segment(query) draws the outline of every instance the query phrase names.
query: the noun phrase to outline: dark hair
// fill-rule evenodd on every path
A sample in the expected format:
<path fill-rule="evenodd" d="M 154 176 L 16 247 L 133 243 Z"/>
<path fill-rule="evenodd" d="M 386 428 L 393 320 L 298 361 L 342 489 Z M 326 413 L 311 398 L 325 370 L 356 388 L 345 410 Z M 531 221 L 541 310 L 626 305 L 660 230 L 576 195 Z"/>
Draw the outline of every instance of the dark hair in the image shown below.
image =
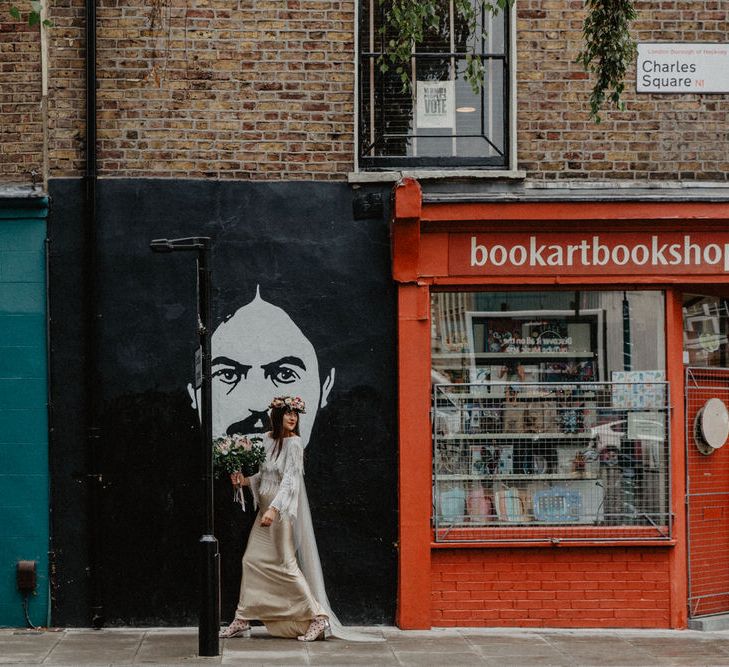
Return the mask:
<path fill-rule="evenodd" d="M 299 413 L 285 406 L 278 408 L 272 408 L 270 417 L 272 428 L 271 436 L 275 443 L 274 449 L 275 459 L 279 456 L 282 446 L 284 435 L 283 418 L 285 414 L 292 412 L 296 414 L 298 418 L 293 433 L 298 436 L 300 432 L 299 426 L 300 422 L 300 415 Z"/>

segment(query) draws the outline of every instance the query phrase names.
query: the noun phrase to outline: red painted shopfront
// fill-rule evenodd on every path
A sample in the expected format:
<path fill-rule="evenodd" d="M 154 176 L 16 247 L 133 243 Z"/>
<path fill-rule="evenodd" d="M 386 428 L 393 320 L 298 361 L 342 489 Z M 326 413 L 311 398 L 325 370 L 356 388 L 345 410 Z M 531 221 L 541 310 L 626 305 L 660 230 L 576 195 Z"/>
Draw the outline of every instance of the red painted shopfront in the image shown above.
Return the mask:
<path fill-rule="evenodd" d="M 690 592 L 686 499 L 687 461 L 696 457 L 686 430 L 686 366 L 726 352 L 706 328 L 712 312 L 700 295 L 729 296 L 729 204 L 720 202 L 593 201 L 462 201 L 424 196 L 417 181 L 407 178 L 395 187 L 392 236 L 393 274 L 399 290 L 399 465 L 400 511 L 398 625 L 408 629 L 448 626 L 624 627 L 684 628 L 688 624 Z M 691 540 L 711 542 L 722 528 L 714 521 L 694 525 Z M 710 466 L 729 465 L 729 447 L 716 452 Z M 729 537 L 717 557 L 729 562 Z M 707 516 L 729 518 L 729 505 Z"/>

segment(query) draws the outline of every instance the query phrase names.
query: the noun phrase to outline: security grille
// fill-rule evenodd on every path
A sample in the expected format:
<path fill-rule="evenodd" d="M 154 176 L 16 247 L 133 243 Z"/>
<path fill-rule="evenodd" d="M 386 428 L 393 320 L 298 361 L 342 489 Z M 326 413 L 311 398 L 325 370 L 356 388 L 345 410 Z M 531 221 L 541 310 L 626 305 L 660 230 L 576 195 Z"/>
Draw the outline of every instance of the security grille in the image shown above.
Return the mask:
<path fill-rule="evenodd" d="M 719 368 L 699 368 L 691 367 L 686 369 L 686 415 L 687 493 L 689 570 L 689 614 L 694 617 L 729 612 L 729 448 L 725 446 L 707 455 L 700 451 L 702 438 L 699 427 L 698 417 L 703 406 L 710 398 L 718 398 L 729 406 L 729 369 Z"/>
<path fill-rule="evenodd" d="M 436 542 L 456 542 L 654 539 L 670 539 L 670 471 L 669 388 L 666 382 L 618 383 L 493 383 L 483 384 L 437 384 L 433 391 L 433 522 Z"/>

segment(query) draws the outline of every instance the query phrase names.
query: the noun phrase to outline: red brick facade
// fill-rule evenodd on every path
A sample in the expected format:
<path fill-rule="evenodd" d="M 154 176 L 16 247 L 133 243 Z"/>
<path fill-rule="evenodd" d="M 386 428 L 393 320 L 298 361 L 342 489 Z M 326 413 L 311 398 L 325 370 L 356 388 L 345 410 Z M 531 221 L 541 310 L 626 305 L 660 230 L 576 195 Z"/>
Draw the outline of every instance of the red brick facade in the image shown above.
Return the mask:
<path fill-rule="evenodd" d="M 662 548 L 606 548 L 460 549 L 456 550 L 436 549 L 432 555 L 432 622 L 434 626 L 609 627 L 668 627 L 670 611 L 668 550 Z"/>

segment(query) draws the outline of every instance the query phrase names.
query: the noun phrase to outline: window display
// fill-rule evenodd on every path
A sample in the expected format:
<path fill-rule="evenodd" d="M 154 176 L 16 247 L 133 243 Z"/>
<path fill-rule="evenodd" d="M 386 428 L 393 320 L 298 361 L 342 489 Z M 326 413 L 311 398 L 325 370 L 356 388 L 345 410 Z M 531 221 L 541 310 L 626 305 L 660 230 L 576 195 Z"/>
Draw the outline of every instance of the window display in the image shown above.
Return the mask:
<path fill-rule="evenodd" d="M 605 531 L 633 527 L 632 535 L 647 532 L 659 538 L 668 536 L 668 393 L 662 355 L 663 300 L 660 292 L 627 293 L 592 292 L 585 295 L 558 293 L 514 293 L 517 308 L 510 309 L 512 293 L 438 293 L 433 295 L 433 342 L 434 526 L 437 540 L 531 539 L 535 528 L 549 529 L 562 539 L 566 527 L 572 526 L 568 537 L 581 538 L 575 527 L 600 527 Z M 651 311 L 630 309 L 630 301 L 651 306 Z M 498 310 L 479 308 L 480 303 L 500 305 Z"/>

